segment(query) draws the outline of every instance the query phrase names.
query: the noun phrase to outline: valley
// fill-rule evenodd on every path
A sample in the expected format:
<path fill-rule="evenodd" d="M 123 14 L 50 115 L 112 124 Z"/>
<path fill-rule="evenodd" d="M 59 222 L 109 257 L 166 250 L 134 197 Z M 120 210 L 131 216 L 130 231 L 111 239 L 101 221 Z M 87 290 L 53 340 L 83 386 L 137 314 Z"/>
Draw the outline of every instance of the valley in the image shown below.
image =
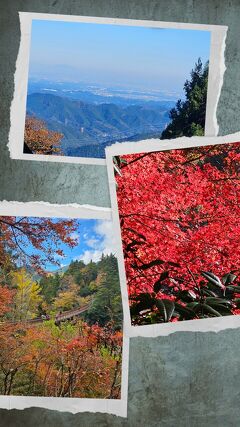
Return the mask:
<path fill-rule="evenodd" d="M 152 92 L 146 93 L 116 89 L 111 89 L 91 87 L 81 87 L 77 90 L 75 85 L 69 86 L 69 84 L 59 86 L 44 82 L 30 85 L 27 100 L 27 116 L 33 116 L 44 121 L 50 130 L 60 132 L 63 136 L 61 143 L 61 149 L 64 156 L 105 158 L 105 147 L 117 141 L 137 140 L 155 137 L 159 137 L 169 121 L 169 111 L 175 104 L 175 100 L 169 95 Z"/>

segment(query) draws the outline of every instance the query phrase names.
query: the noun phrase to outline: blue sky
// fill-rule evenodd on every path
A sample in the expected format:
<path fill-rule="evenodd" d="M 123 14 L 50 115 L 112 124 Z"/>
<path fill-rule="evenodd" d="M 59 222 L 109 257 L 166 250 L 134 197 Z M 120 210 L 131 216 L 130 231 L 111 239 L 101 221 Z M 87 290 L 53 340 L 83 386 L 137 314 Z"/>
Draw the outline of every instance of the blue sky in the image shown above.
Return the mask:
<path fill-rule="evenodd" d="M 62 243 L 56 249 L 62 249 L 64 254 L 64 258 L 56 254 L 55 258 L 59 263 L 60 266 L 54 264 L 47 264 L 45 268 L 48 271 L 53 271 L 59 269 L 59 268 L 69 264 L 73 260 L 83 260 L 86 264 L 91 261 L 97 262 L 101 257 L 102 253 L 104 254 L 117 253 L 115 248 L 116 244 L 114 239 L 112 222 L 108 220 L 82 219 L 77 220 L 77 229 L 72 236 L 77 241 L 77 245 L 72 249 L 68 246 Z M 25 250 L 29 255 L 34 254 L 41 254 L 41 252 L 35 250 L 29 243 Z M 56 222 L 59 219 L 55 218 Z M 26 238 L 24 242 L 27 242 Z"/>
<path fill-rule="evenodd" d="M 210 31 L 151 28 L 104 24 L 80 23 L 57 21 L 33 20 L 32 25 L 29 77 L 34 78 L 80 81 L 102 85 L 123 86 L 129 88 L 174 91 L 181 92 L 184 83 L 199 56 L 203 62 L 209 59 L 210 43 Z"/>

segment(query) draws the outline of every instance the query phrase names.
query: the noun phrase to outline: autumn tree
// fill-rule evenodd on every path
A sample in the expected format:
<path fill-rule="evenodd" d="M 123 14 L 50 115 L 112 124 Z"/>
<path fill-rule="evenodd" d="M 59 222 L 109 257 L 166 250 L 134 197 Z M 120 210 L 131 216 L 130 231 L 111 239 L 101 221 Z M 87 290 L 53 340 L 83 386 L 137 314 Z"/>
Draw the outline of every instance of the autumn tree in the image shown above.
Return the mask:
<path fill-rule="evenodd" d="M 185 136 L 189 137 L 195 135 L 199 136 L 204 135 L 206 111 L 208 78 L 208 68 L 209 70 L 208 61 L 203 67 L 200 57 L 195 65 L 195 67 L 191 72 L 191 78 L 184 83 L 185 100 L 178 99 L 175 107 L 170 112 L 170 122 L 164 131 L 162 132 L 161 139 L 170 139 Z"/>
<path fill-rule="evenodd" d="M 16 290 L 13 301 L 15 306 L 14 315 L 14 319 L 18 321 L 25 321 L 33 318 L 37 315 L 38 311 L 38 306 L 42 303 L 41 289 L 39 285 L 34 281 L 33 281 L 31 277 L 23 268 L 12 273 L 12 283 Z"/>
<path fill-rule="evenodd" d="M 10 323 L 5 322 L 2 324 L 0 324 L 0 346 L 1 350 L 0 355 L 0 392 L 4 395 L 8 395 L 12 394 L 16 377 L 20 372 L 23 368 L 27 366 L 29 357 L 28 351 L 28 347 L 24 338 L 24 334 L 19 333 L 19 329 L 17 325 Z"/>
<path fill-rule="evenodd" d="M 77 228 L 77 221 L 70 219 L 58 219 L 38 217 L 28 217 L 0 216 L 0 267 L 8 264 L 10 260 L 19 266 L 24 265 L 28 265 L 43 272 L 43 267 L 48 263 L 59 265 L 56 255 L 62 256 L 62 251 L 59 247 L 62 242 L 70 247 L 74 247 L 77 243 L 72 234 Z"/>
<path fill-rule="evenodd" d="M 48 129 L 43 121 L 31 116 L 27 116 L 25 122 L 24 145 L 24 152 L 30 154 L 28 153 L 41 154 L 49 154 L 47 155 L 56 154 L 61 154 L 61 150 L 60 146 L 63 135 L 62 134 Z"/>
<path fill-rule="evenodd" d="M 240 201 L 239 178 L 240 143 L 229 144 L 129 155 L 122 156 L 118 163 L 121 174 L 116 174 L 118 203 L 129 294 L 131 302 L 138 301 L 140 311 L 148 307 L 152 308 L 156 307 L 156 301 L 151 299 L 154 293 L 157 299 L 180 300 L 183 306 L 188 301 L 195 304 L 199 298 L 201 305 L 208 297 L 224 299 L 228 293 L 228 301 L 220 302 L 230 307 L 230 311 L 224 308 L 224 313 L 236 314 L 238 292 L 240 288 L 237 280 L 233 281 L 240 271 L 240 248 L 239 205 Z M 208 316 L 221 315 L 221 311 L 212 309 Z M 188 292 L 185 300 L 180 292 Z M 232 274 L 231 279 L 226 279 L 228 273 Z M 226 280 L 228 288 L 228 292 L 225 290 Z M 218 303 L 210 299 L 209 303 Z M 193 291 L 190 296 L 189 290 Z"/>
<path fill-rule="evenodd" d="M 121 366 L 122 336 L 121 332 L 113 333 L 96 325 L 90 327 L 85 323 L 80 321 L 74 326 L 68 323 L 62 324 L 60 328 L 49 321 L 38 326 L 22 326 L 11 324 L 0 325 L 0 390 L 1 394 L 46 396 L 98 398 L 119 398 L 121 387 Z"/>
<path fill-rule="evenodd" d="M 60 219 L 55 218 L 0 216 L 0 394 L 9 395 L 20 395 L 98 398 L 119 398 L 121 389 L 122 319 L 117 317 L 118 311 L 121 307 L 121 303 L 117 271 L 117 263 L 114 256 L 102 257 L 99 262 L 86 264 L 81 261 L 73 262 L 65 268 L 55 271 L 46 271 L 50 264 L 58 265 L 65 253 L 65 244 L 71 248 L 78 244 L 78 238 L 74 237 L 79 226 L 78 220 Z M 106 312 L 103 320 L 97 313 L 89 324 L 78 318 L 65 318 L 58 321 L 58 312 L 78 307 L 91 301 L 96 296 L 99 313 Z M 107 278 L 103 284 L 102 277 Z"/>
<path fill-rule="evenodd" d="M 69 310 L 75 307 L 77 307 L 81 305 L 83 301 L 81 297 L 79 295 L 79 288 L 76 284 L 72 283 L 70 285 L 67 290 L 58 293 L 58 294 L 55 299 L 54 298 L 53 305 L 54 309 L 62 311 Z"/>
<path fill-rule="evenodd" d="M 7 313 L 11 310 L 11 304 L 13 299 L 14 291 L 5 286 L 0 286 L 0 317 L 4 316 Z"/>

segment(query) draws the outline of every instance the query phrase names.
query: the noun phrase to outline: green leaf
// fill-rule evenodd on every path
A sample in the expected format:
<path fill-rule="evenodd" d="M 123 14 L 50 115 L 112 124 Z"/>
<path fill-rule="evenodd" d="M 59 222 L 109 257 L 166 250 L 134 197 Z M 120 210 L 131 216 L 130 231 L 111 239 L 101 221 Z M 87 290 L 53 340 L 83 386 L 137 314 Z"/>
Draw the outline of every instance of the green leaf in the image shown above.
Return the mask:
<path fill-rule="evenodd" d="M 231 309 L 227 306 L 223 304 L 207 304 L 210 306 L 215 310 L 217 310 L 222 316 L 227 315 L 231 315 L 232 313 Z"/>
<path fill-rule="evenodd" d="M 136 315 L 140 313 L 142 311 L 148 309 L 152 309 L 152 308 L 155 304 L 155 299 L 148 293 L 142 293 L 130 299 L 133 301 L 135 301 L 136 302 L 132 304 L 130 310 L 132 315 Z"/>
<path fill-rule="evenodd" d="M 222 283 L 218 276 L 217 276 L 210 272 L 201 271 L 202 276 L 206 278 L 208 281 L 221 288 L 221 289 L 225 289 L 225 287 Z"/>
<path fill-rule="evenodd" d="M 154 283 L 153 289 L 155 293 L 158 293 L 162 286 L 162 282 L 160 279 L 158 280 Z"/>
<path fill-rule="evenodd" d="M 120 169 L 120 162 L 121 164 L 119 157 L 117 156 L 113 156 L 113 166 L 117 174 L 120 174 L 118 175 L 122 176 Z"/>
<path fill-rule="evenodd" d="M 188 290 L 188 293 L 190 297 L 191 297 L 194 301 L 197 297 L 196 293 L 192 290 Z"/>
<path fill-rule="evenodd" d="M 196 318 L 196 313 L 192 309 L 182 305 L 176 302 L 175 303 L 175 312 L 180 314 L 184 319 L 192 319 Z"/>
<path fill-rule="evenodd" d="M 228 273 L 222 277 L 222 281 L 225 286 L 227 286 L 233 282 L 236 278 L 237 276 L 231 273 Z"/>
<path fill-rule="evenodd" d="M 202 307 L 205 312 L 210 313 L 217 317 L 222 317 L 221 313 L 210 306 L 206 304 L 202 304 Z"/>
<path fill-rule="evenodd" d="M 224 304 L 232 306 L 232 302 L 229 300 L 221 298 L 213 297 L 207 297 L 206 300 L 206 302 L 210 304 L 210 305 L 215 304 Z"/>
<path fill-rule="evenodd" d="M 195 311 L 196 307 L 197 309 L 200 303 L 198 302 L 191 302 L 187 304 L 187 307 Z"/>
<path fill-rule="evenodd" d="M 240 286 L 230 285 L 227 286 L 227 291 L 230 290 L 237 293 L 240 293 Z"/>
<path fill-rule="evenodd" d="M 195 300 L 196 300 L 197 296 L 195 292 L 191 290 L 184 290 L 182 291 L 178 291 L 177 294 L 177 298 L 183 301 L 184 302 L 189 302 Z"/>
<path fill-rule="evenodd" d="M 218 297 L 218 295 L 216 293 L 209 289 L 203 288 L 202 287 L 202 291 L 203 295 L 207 296 Z"/>
<path fill-rule="evenodd" d="M 168 279 L 169 273 L 168 271 L 163 271 L 165 272 L 162 272 L 159 279 L 154 283 L 154 287 L 153 288 L 155 293 L 158 293 L 162 286 L 162 281 L 164 281 L 167 277 Z"/>
<path fill-rule="evenodd" d="M 120 163 L 127 164 L 127 160 L 120 157 Z"/>
<path fill-rule="evenodd" d="M 167 322 L 171 319 L 175 309 L 175 305 L 174 301 L 166 299 L 161 299 L 157 300 L 156 301 L 156 305 L 157 307 L 163 315 L 165 323 L 166 322 Z"/>

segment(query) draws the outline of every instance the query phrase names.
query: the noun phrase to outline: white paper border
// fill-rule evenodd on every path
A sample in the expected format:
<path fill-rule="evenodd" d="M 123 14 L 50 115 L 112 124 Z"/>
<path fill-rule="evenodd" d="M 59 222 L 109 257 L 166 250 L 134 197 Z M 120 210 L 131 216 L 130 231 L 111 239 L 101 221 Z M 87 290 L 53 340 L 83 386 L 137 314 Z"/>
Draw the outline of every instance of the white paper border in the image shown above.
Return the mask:
<path fill-rule="evenodd" d="M 20 45 L 16 65 L 16 70 L 14 79 L 15 87 L 11 108 L 10 119 L 11 123 L 8 146 L 10 153 L 10 157 L 14 159 L 71 163 L 83 164 L 106 165 L 105 159 L 64 156 L 28 154 L 23 152 L 24 128 L 25 122 L 29 58 L 31 38 L 31 24 L 33 19 L 75 22 L 80 22 L 132 26 L 153 27 L 210 31 L 211 36 L 208 84 L 207 105 L 205 123 L 205 135 L 209 135 L 213 136 L 218 134 L 218 126 L 216 113 L 222 85 L 225 69 L 224 56 L 225 42 L 227 30 L 227 26 L 198 24 L 180 23 L 160 21 L 139 20 L 112 18 L 107 18 L 67 15 L 37 13 L 19 12 L 21 35 Z"/>
<path fill-rule="evenodd" d="M 240 327 L 240 315 L 234 315 L 214 318 L 195 320 L 189 320 L 185 321 L 159 324 L 136 326 L 131 326 L 131 321 L 128 296 L 126 275 L 125 271 L 121 237 L 121 232 L 119 218 L 116 189 L 116 183 L 114 175 L 114 168 L 112 156 L 119 155 L 150 152 L 186 148 L 232 143 L 240 141 L 240 132 L 234 134 L 217 137 L 190 137 L 192 138 L 183 137 L 170 140 L 163 140 L 153 139 L 137 142 L 115 144 L 105 149 L 112 211 L 113 224 L 116 231 L 117 255 L 119 266 L 120 282 L 122 290 L 122 297 L 124 314 L 125 328 L 126 334 L 130 337 L 134 337 L 138 336 L 147 337 L 165 336 L 178 331 L 199 331 L 204 332 L 208 331 L 217 332 L 224 329 L 231 328 L 236 328 Z"/>
<path fill-rule="evenodd" d="M 37 407 L 65 412 L 77 413 L 82 412 L 95 412 L 112 414 L 123 417 L 127 417 L 128 378 L 129 342 L 129 340 L 125 333 L 123 324 L 123 341 L 122 356 L 121 399 L 115 399 L 73 398 L 51 397 L 21 396 L 8 396 L 0 395 L 0 408 L 7 409 L 23 409 L 33 407 Z M 72 205 L 64 206 L 53 205 L 34 202 L 25 203 L 17 202 L 0 202 L 0 216 L 18 216 L 55 217 L 59 218 L 63 217 L 97 219 L 105 219 L 110 220 L 112 219 L 110 210 L 92 208 L 88 206 L 77 206 Z"/>

